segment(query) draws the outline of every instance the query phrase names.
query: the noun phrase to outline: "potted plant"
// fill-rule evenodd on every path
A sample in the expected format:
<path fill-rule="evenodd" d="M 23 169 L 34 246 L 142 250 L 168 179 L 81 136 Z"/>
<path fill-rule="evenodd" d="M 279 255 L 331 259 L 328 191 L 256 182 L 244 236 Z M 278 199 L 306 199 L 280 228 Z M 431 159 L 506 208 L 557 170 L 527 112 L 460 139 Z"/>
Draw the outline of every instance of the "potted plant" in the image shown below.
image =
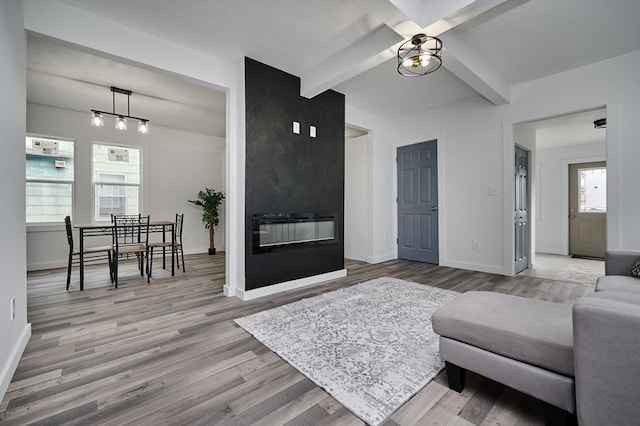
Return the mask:
<path fill-rule="evenodd" d="M 188 202 L 194 204 L 203 208 L 202 220 L 205 226 L 205 229 L 209 229 L 209 248 L 208 253 L 211 255 L 216 253 L 214 238 L 214 227 L 219 224 L 219 207 L 222 201 L 225 197 L 225 193 L 209 188 L 205 188 L 205 190 L 199 192 L 196 200 L 188 200 Z"/>

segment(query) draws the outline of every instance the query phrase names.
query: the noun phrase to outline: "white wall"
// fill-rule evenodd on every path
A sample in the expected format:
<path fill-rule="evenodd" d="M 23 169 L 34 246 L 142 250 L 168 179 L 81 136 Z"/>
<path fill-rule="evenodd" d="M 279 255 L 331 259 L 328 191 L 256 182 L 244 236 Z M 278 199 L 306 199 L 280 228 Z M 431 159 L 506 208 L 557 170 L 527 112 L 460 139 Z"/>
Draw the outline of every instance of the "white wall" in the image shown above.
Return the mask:
<path fill-rule="evenodd" d="M 0 228 L 0 270 L 2 274 L 0 280 L 0 400 L 4 396 L 23 351 L 31 335 L 30 324 L 27 323 L 26 300 L 26 282 L 25 203 L 25 187 L 24 183 L 25 164 L 24 145 L 26 113 L 26 35 L 23 28 L 23 20 L 18 3 L 13 0 L 0 1 L 0 92 L 4 98 L 0 105 L 0 146 L 5 160 L 0 172 L 0 220 L 2 224 Z M 15 318 L 11 319 L 11 299 L 15 300 Z"/>
<path fill-rule="evenodd" d="M 368 167 L 369 163 L 369 134 L 345 140 L 345 198 L 344 239 L 345 243 L 344 250 L 345 258 L 363 261 L 367 261 L 369 253 L 369 219 L 370 213 L 368 208 L 370 191 Z"/>
<path fill-rule="evenodd" d="M 536 220 L 536 243 L 535 247 L 537 252 L 566 255 L 568 254 L 568 165 L 574 163 L 597 161 L 602 161 L 606 159 L 606 145 L 605 142 L 574 145 L 556 148 L 540 149 L 536 151 L 536 169 L 540 171 L 536 182 L 540 190 Z"/>
<path fill-rule="evenodd" d="M 38 105 L 27 104 L 27 133 L 75 139 L 74 171 L 75 177 L 74 223 L 92 223 L 91 151 L 93 142 L 141 147 L 143 168 L 141 213 L 150 215 L 153 220 L 173 220 L 176 213 L 184 213 L 183 241 L 185 253 L 205 253 L 208 247 L 208 231 L 204 229 L 201 219 L 201 208 L 188 203 L 187 199 L 195 199 L 199 190 L 209 187 L 219 190 L 225 190 L 225 140 L 220 138 L 152 125 L 150 134 L 143 135 L 132 129 L 121 132 L 110 126 L 96 128 L 90 125 L 87 113 L 83 113 Z M 64 225 L 43 227 L 29 226 L 27 236 L 27 269 L 32 270 L 66 266 L 67 248 Z M 216 230 L 216 248 L 223 251 L 225 247 L 224 216 L 222 211 L 220 224 Z M 96 241 L 88 241 L 88 244 L 101 244 Z"/>

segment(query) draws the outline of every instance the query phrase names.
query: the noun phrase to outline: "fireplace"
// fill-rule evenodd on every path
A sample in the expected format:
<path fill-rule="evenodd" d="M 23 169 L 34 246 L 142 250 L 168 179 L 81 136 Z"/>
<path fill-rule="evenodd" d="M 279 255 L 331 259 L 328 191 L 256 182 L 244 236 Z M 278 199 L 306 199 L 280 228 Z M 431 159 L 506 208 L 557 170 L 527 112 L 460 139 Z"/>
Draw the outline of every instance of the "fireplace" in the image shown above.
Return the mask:
<path fill-rule="evenodd" d="M 336 215 L 312 213 L 308 214 L 273 213 L 269 214 L 254 214 L 252 219 L 253 245 L 253 254 L 273 252 L 279 250 L 327 244 L 334 244 L 336 240 Z"/>

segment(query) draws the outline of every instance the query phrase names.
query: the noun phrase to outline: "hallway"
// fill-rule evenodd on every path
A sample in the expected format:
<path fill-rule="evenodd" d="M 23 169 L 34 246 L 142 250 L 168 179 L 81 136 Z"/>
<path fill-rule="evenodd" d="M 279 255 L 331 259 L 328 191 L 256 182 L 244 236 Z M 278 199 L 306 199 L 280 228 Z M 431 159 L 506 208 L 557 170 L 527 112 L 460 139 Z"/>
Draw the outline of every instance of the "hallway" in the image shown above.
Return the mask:
<path fill-rule="evenodd" d="M 594 286 L 598 277 L 604 275 L 604 260 L 598 260 L 575 258 L 569 256 L 540 253 L 536 253 L 535 262 L 532 269 L 526 269 L 517 275 L 527 276 L 579 283 Z"/>

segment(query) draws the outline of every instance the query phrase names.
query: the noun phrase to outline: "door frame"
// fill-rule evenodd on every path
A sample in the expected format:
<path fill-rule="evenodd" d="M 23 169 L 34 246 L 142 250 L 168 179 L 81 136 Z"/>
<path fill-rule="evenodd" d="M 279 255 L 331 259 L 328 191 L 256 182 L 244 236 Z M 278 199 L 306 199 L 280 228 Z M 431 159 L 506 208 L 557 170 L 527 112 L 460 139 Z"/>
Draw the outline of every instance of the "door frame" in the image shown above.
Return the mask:
<path fill-rule="evenodd" d="M 620 247 L 621 242 L 620 225 L 621 221 L 620 202 L 620 160 L 617 155 L 620 149 L 620 93 L 609 93 L 597 98 L 601 100 L 585 103 L 581 99 L 574 103 L 551 104 L 542 102 L 539 107 L 518 111 L 502 120 L 503 185 L 504 189 L 503 208 L 503 257 L 502 274 L 509 276 L 514 276 L 513 254 L 514 250 L 514 233 L 511 218 L 513 212 L 514 198 L 513 192 L 514 142 L 515 125 L 541 120 L 546 118 L 602 108 L 606 108 L 607 129 L 606 136 L 606 155 L 608 180 L 607 189 L 607 247 Z M 568 215 L 565 215 L 563 237 L 566 236 L 566 250 L 568 253 Z M 562 183 L 565 189 L 568 185 L 568 162 L 566 167 L 562 168 L 567 171 Z M 564 211 L 568 212 L 568 202 L 563 206 Z"/>
<path fill-rule="evenodd" d="M 443 169 L 446 143 L 442 134 L 428 135 L 394 144 L 390 158 L 390 163 L 393 171 L 392 188 L 392 195 L 393 233 L 392 237 L 393 255 L 392 259 L 398 259 L 398 231 L 399 227 L 398 218 L 398 206 L 397 202 L 398 196 L 397 164 L 396 159 L 397 149 L 403 147 L 431 141 L 436 141 L 437 158 L 438 196 L 438 265 L 447 266 L 446 253 L 446 237 L 445 232 L 446 226 L 446 199 L 444 191 L 444 173 Z"/>
<path fill-rule="evenodd" d="M 513 153 L 514 151 L 512 169 L 515 172 L 515 156 L 516 148 L 526 152 L 527 154 L 527 177 L 526 181 L 527 187 L 526 189 L 527 193 L 527 246 L 527 266 L 522 270 L 530 269 L 533 263 L 535 247 L 535 239 L 531 229 L 535 229 L 532 225 L 532 221 L 535 221 L 535 208 L 532 204 L 533 199 L 532 194 L 534 178 L 538 179 L 533 170 L 535 153 L 530 149 L 517 143 L 514 143 Z M 512 219 L 511 225 L 513 230 L 515 227 L 515 205 L 516 201 L 515 196 L 515 177 L 513 180 L 514 189 L 513 196 Z M 516 236 L 514 230 L 513 239 L 513 249 L 511 255 L 514 260 L 516 249 L 515 240 Z M 513 271 L 515 271 L 516 260 L 513 261 Z"/>

